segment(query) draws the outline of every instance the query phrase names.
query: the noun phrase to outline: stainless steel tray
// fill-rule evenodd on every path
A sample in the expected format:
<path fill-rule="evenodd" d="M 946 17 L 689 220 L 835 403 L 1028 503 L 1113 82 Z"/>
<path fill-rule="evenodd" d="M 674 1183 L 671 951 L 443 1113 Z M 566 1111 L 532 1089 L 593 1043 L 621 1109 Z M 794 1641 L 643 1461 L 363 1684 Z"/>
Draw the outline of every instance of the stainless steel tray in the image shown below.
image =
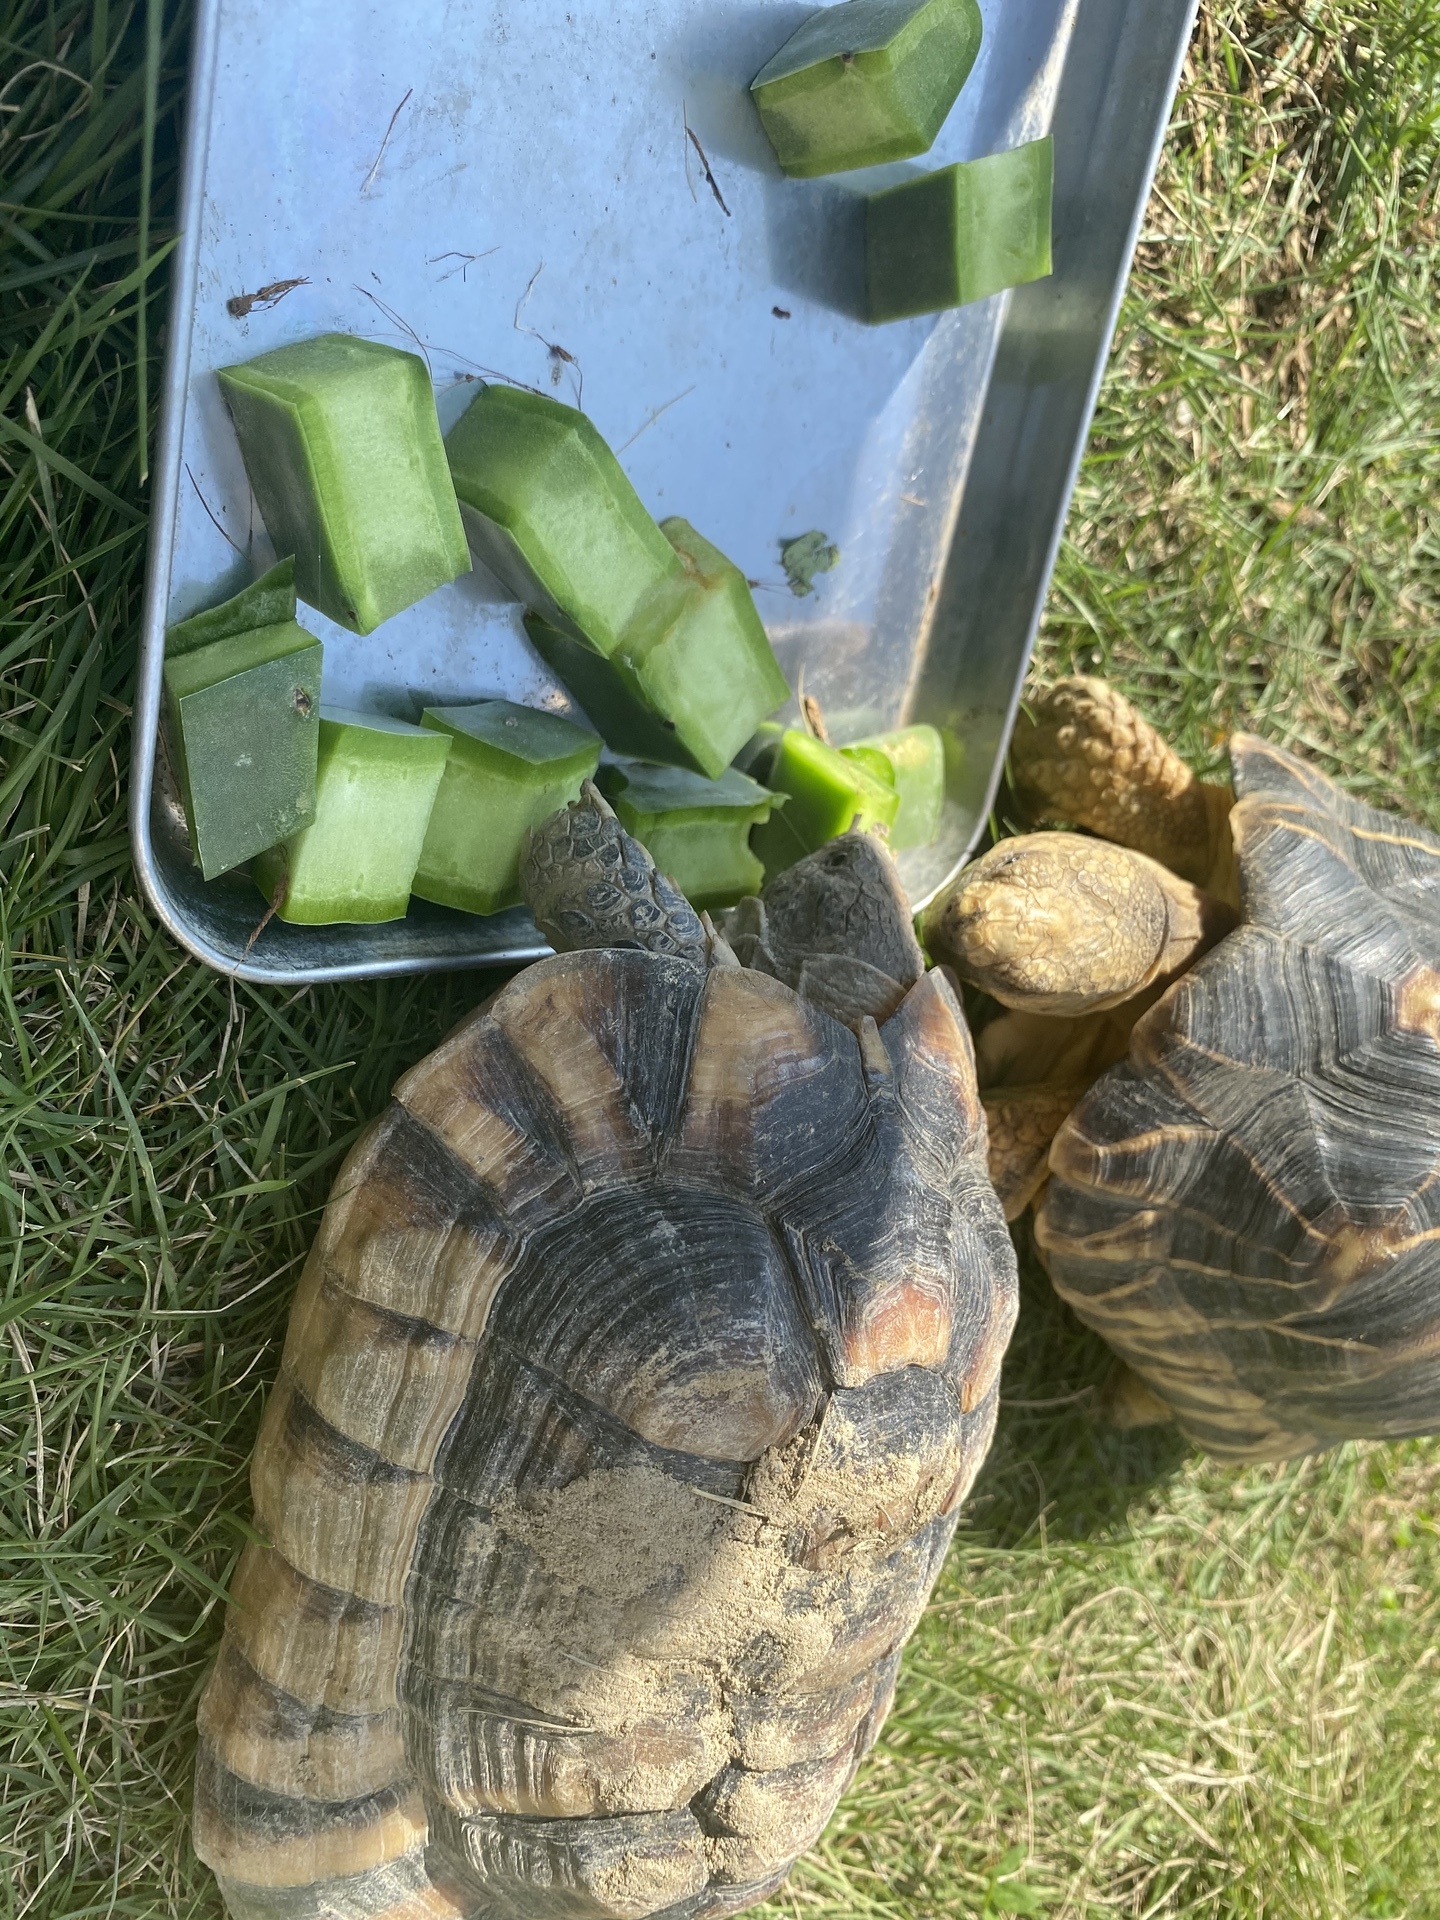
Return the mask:
<path fill-rule="evenodd" d="M 684 514 L 759 582 L 756 598 L 787 676 L 819 699 L 838 740 L 914 719 L 948 727 L 959 741 L 940 841 L 902 863 L 917 906 L 964 860 L 990 805 L 1193 16 L 1196 0 L 983 0 L 984 49 L 925 167 L 988 153 L 1051 130 L 1055 138 L 1055 273 L 1047 280 L 939 317 L 871 328 L 858 319 L 860 195 L 906 168 L 801 183 L 781 177 L 745 92 L 752 74 L 812 9 L 801 0 L 349 0 L 199 0 L 135 726 L 132 826 L 136 863 L 156 913 L 180 941 L 212 966 L 250 980 L 290 983 L 517 961 L 546 951 L 523 911 L 481 919 L 416 905 L 405 920 L 373 927 L 256 928 L 263 903 L 244 877 L 203 884 L 191 862 L 159 728 L 164 625 L 238 586 L 269 559 L 213 369 L 328 328 L 423 350 L 447 427 L 485 377 L 515 380 L 584 404 L 654 512 Z M 324 640 L 326 699 L 410 715 L 420 701 L 502 695 L 567 711 L 568 702 L 526 644 L 516 609 L 477 571 L 359 639 L 304 608 L 301 621 Z M 804 599 L 790 593 L 779 563 L 780 543 L 815 528 L 839 545 L 842 560 Z"/>

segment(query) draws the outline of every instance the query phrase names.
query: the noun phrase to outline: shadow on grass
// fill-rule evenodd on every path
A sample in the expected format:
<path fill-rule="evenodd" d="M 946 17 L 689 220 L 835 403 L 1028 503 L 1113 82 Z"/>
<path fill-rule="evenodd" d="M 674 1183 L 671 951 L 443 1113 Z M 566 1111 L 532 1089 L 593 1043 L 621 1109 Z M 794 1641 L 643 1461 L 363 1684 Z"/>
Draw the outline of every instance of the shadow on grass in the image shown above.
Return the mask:
<path fill-rule="evenodd" d="M 1042 1546 L 1051 1538 L 1083 1539 L 1122 1529 L 1136 1500 L 1172 1477 L 1192 1449 L 1174 1426 L 1118 1432 L 1099 1414 L 1099 1391 L 1114 1361 L 1106 1343 L 1083 1326 L 1055 1294 L 1031 1246 L 1028 1214 L 1017 1235 L 1020 1258 L 1020 1318 L 1004 1366 L 997 1436 L 967 1506 L 969 1537 L 996 1547 Z"/>

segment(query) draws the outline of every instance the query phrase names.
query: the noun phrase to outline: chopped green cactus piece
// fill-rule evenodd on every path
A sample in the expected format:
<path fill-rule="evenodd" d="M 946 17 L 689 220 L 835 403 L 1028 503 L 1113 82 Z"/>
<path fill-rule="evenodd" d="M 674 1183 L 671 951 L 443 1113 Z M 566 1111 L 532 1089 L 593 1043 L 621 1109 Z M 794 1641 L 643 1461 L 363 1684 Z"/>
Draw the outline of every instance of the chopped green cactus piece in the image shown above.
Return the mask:
<path fill-rule="evenodd" d="M 666 580 L 678 580 L 682 571 L 675 554 L 643 506 L 611 450 L 585 415 L 555 400 L 515 388 L 494 384 L 483 389 L 447 436 L 446 449 L 471 551 L 519 601 L 549 624 L 610 657 L 644 601 Z"/>
<path fill-rule="evenodd" d="M 733 764 L 737 770 L 765 784 L 786 728 L 782 722 L 768 720 L 763 722 L 736 755 Z"/>
<path fill-rule="evenodd" d="M 431 815 L 412 889 L 418 897 L 470 912 L 489 914 L 520 901 L 519 862 L 524 832 L 579 796 L 581 785 L 598 768 L 600 739 L 560 716 L 498 699 L 465 706 L 425 709 L 421 725 L 450 737 L 450 751 Z"/>
<path fill-rule="evenodd" d="M 846 758 L 856 761 L 883 785 L 892 787 L 896 785 L 893 765 L 884 753 L 877 748 L 860 744 L 840 748 Z"/>
<path fill-rule="evenodd" d="M 681 563 L 678 579 L 664 581 L 638 611 L 607 661 L 532 614 L 525 622 L 530 639 L 614 751 L 719 777 L 762 717 L 786 700 L 789 690 L 777 664 L 742 573 L 682 519 L 662 522 L 661 532 Z"/>
<path fill-rule="evenodd" d="M 929 150 L 972 69 L 981 44 L 982 22 L 977 0 L 846 0 L 812 15 L 758 74 L 750 87 L 763 124 L 782 167 L 789 176 L 812 177 L 914 156 Z"/>
<path fill-rule="evenodd" d="M 606 659 L 534 613 L 525 614 L 524 627 L 532 645 L 614 752 L 667 764 L 694 764 L 690 756 L 677 745 L 673 723 L 667 725 L 657 714 L 621 658 Z"/>
<path fill-rule="evenodd" d="M 429 373 L 417 356 L 377 343 L 334 332 L 269 352 L 218 373 L 261 514 L 278 554 L 293 556 L 300 597 L 342 625 L 363 634 L 465 571 L 471 563 L 445 458 Z"/>
<path fill-rule="evenodd" d="M 893 786 L 876 777 L 865 764 L 797 729 L 786 729 L 768 774 L 767 784 L 790 798 L 752 833 L 752 849 L 763 862 L 767 880 L 851 827 L 889 829 L 897 816 L 901 799 Z"/>
<path fill-rule="evenodd" d="M 254 861 L 251 873 L 281 919 L 295 924 L 374 923 L 404 916 L 431 811 L 450 747 L 449 736 L 383 716 L 327 706 L 321 710 L 314 823 Z"/>
<path fill-rule="evenodd" d="M 945 791 L 944 741 L 934 726 L 918 724 L 872 736 L 842 749 L 846 756 L 859 759 L 873 771 L 878 771 L 876 760 L 884 763 L 901 802 L 890 832 L 889 846 L 897 852 L 931 843 L 939 832 Z"/>
<path fill-rule="evenodd" d="M 175 656 L 167 656 L 163 674 L 169 729 L 196 861 L 206 881 L 241 864 L 302 827 L 314 813 L 322 658 L 322 645 L 291 619 L 219 638 Z"/>
<path fill-rule="evenodd" d="M 675 736 L 709 777 L 717 779 L 762 718 L 788 699 L 790 690 L 776 661 L 744 574 L 680 517 L 663 520 L 660 529 L 681 560 L 685 576 L 682 593 L 672 597 L 662 589 L 625 638 L 624 649 L 658 713 L 675 724 Z"/>
<path fill-rule="evenodd" d="M 672 878 L 696 907 L 726 907 L 763 884 L 763 867 L 748 845 L 750 828 L 768 819 L 778 797 L 733 767 L 713 781 L 684 769 L 628 762 L 602 768 L 597 780 L 623 826 L 646 846 L 658 867 Z"/>
<path fill-rule="evenodd" d="M 870 196 L 866 211 L 866 271 L 868 314 L 872 323 L 893 320 L 960 306 L 1051 273 L 1052 142 L 1048 136 L 1008 151 L 947 167 Z"/>
<path fill-rule="evenodd" d="M 164 647 L 167 660 L 236 634 L 294 621 L 297 615 L 293 557 L 287 557 L 233 597 L 168 628 Z"/>

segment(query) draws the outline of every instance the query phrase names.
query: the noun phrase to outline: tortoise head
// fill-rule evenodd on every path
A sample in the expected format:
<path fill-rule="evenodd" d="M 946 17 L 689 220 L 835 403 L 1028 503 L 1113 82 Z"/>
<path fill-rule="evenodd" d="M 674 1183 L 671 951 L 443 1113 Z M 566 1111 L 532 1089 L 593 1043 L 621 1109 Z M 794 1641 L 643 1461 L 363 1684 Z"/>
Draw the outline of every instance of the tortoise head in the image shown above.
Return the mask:
<path fill-rule="evenodd" d="M 520 862 L 520 888 L 541 932 L 558 952 L 598 947 L 638 949 L 706 965 L 717 959 L 714 929 L 692 907 L 672 880 L 658 870 L 645 847 L 625 830 L 593 782 L 586 780 L 577 799 L 525 833 Z"/>
<path fill-rule="evenodd" d="M 924 971 L 924 959 L 914 933 L 910 908 L 893 861 L 881 841 L 867 832 L 853 830 L 835 838 L 775 877 L 758 898 L 745 898 L 727 917 L 726 933 L 741 963 L 776 976 L 853 1028 L 867 1014 L 882 1025 Z"/>
<path fill-rule="evenodd" d="M 861 831 L 841 835 L 772 880 L 759 898 L 746 898 L 726 916 L 724 938 L 693 909 L 670 877 L 658 871 L 645 847 L 625 830 L 592 782 L 585 782 L 580 798 L 527 833 L 521 861 L 521 889 L 541 931 L 558 951 L 592 947 L 633 947 L 706 965 L 739 963 L 774 976 L 853 1027 L 867 1014 L 882 1023 L 924 972 L 924 960 L 912 929 L 910 909 L 893 864 L 882 843 Z"/>

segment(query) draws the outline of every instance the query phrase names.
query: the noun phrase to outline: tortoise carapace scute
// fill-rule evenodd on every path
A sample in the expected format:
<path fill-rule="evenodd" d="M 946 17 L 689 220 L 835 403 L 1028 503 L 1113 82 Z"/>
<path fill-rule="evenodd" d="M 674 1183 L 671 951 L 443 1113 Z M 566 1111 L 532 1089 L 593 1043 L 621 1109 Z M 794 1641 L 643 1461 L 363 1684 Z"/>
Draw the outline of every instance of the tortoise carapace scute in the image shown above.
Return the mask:
<path fill-rule="evenodd" d="M 259 1534 L 241 1559 L 219 1660 L 201 1705 L 194 1834 L 236 1920 L 479 1920 L 493 1916 L 707 1919 L 762 1899 L 818 1834 L 890 1706 L 900 1650 L 921 1612 L 994 1427 L 1000 1363 L 1016 1312 L 1014 1255 L 985 1170 L 985 1134 L 966 1025 L 944 976 L 923 976 L 885 1024 L 852 1031 L 775 979 L 750 969 L 614 949 L 563 953 L 520 975 L 407 1076 L 341 1171 L 301 1282 L 251 1472 Z"/>
<path fill-rule="evenodd" d="M 1099 1078 L 1056 1135 L 1035 1237 L 1057 1290 L 1174 1412 L 1182 1430 L 1216 1454 L 1237 1459 L 1283 1458 L 1358 1437 L 1392 1438 L 1440 1430 L 1440 837 L 1343 794 L 1330 780 L 1279 748 L 1241 734 L 1230 748 L 1238 803 L 1230 816 L 1242 892 L 1242 924 L 1139 1019 L 1127 1059 Z"/>

